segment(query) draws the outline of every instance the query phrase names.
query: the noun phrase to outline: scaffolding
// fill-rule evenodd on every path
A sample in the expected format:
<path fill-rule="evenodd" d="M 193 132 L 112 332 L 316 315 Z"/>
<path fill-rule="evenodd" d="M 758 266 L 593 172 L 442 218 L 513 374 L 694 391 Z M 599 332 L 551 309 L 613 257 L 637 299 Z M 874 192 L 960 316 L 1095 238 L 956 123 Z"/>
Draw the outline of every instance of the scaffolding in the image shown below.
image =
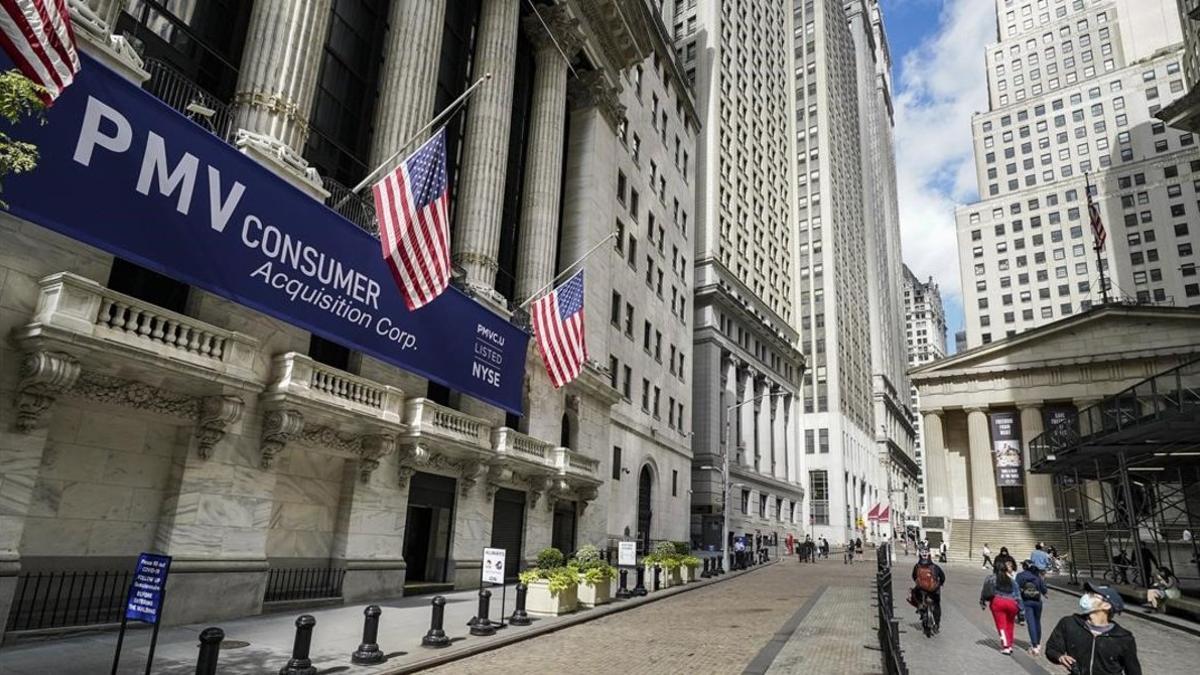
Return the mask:
<path fill-rule="evenodd" d="M 1150 588 L 1159 565 L 1168 567 L 1182 580 L 1200 581 L 1200 549 L 1195 538 L 1200 521 L 1200 358 L 1144 380 L 1058 423 L 1030 442 L 1031 471 L 1052 475 L 1057 503 L 1069 549 L 1071 582 L 1078 583 L 1081 574 L 1113 583 Z"/>

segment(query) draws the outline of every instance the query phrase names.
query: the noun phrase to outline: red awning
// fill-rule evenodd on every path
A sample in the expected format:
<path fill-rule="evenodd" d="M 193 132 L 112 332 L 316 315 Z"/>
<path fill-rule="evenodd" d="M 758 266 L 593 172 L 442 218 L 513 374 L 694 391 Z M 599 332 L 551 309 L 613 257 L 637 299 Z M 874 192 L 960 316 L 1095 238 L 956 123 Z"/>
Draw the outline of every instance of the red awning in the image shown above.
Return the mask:
<path fill-rule="evenodd" d="M 880 505 L 878 503 L 872 507 L 867 516 L 867 520 L 875 521 L 879 520 Z"/>
<path fill-rule="evenodd" d="M 878 519 L 881 521 L 890 521 L 890 505 L 884 505 L 881 509 L 878 514 Z"/>

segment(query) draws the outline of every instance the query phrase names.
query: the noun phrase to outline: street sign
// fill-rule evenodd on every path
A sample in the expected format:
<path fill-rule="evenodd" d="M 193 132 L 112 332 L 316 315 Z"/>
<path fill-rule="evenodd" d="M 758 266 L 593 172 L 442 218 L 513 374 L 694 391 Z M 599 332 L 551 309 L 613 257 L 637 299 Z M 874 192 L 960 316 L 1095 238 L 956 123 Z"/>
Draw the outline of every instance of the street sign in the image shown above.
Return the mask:
<path fill-rule="evenodd" d="M 503 584 L 505 580 L 504 568 L 506 553 L 506 549 L 488 548 L 484 548 L 483 563 L 482 580 L 488 583 Z"/>
<path fill-rule="evenodd" d="M 158 624 L 162 606 L 163 593 L 171 560 L 170 556 L 140 553 L 128 594 L 124 618 L 152 624 Z"/>
<path fill-rule="evenodd" d="M 632 541 L 622 541 L 618 543 L 618 566 L 636 566 L 636 542 Z"/>

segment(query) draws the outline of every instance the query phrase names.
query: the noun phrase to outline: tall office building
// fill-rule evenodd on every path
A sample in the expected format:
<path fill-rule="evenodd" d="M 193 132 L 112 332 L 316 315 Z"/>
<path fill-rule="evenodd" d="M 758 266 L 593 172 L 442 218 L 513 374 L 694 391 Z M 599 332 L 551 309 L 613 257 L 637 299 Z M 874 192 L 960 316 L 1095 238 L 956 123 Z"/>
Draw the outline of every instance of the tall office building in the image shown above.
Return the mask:
<path fill-rule="evenodd" d="M 892 473 L 906 466 L 915 509 L 915 464 L 911 459 L 912 433 L 905 380 L 899 281 L 899 253 L 890 98 L 889 57 L 876 3 L 864 1 L 796 0 L 793 4 L 795 69 L 798 254 L 798 323 L 811 374 L 803 383 L 803 439 L 813 532 L 838 542 L 852 536 L 874 507 L 906 488 L 904 477 Z"/>
<path fill-rule="evenodd" d="M 1181 305 L 1200 304 L 1195 248 L 1200 247 L 1200 208 L 1195 181 L 1200 177 L 1200 154 L 1192 134 L 1168 127 L 1154 116 L 1185 92 L 1181 20 L 1174 0 L 996 0 L 999 42 L 986 47 L 990 109 L 972 118 L 976 165 L 981 201 L 958 209 L 956 217 L 969 348 L 1088 309 L 1101 300 L 1100 265 L 1105 265 L 1113 300 Z M 1098 264 L 1088 220 L 1088 183 L 1107 231 L 1107 245 Z"/>
<path fill-rule="evenodd" d="M 1188 91 L 1160 111 L 1157 117 L 1172 127 L 1200 134 L 1200 0 L 1177 0 L 1184 39 L 1183 73 Z"/>
<path fill-rule="evenodd" d="M 917 278 L 908 267 L 903 265 L 904 305 L 906 324 L 907 362 L 910 368 L 945 358 L 947 354 L 946 319 L 939 288 L 931 276 L 926 283 Z M 918 507 L 921 514 L 926 512 L 925 494 L 926 486 L 922 421 L 920 416 L 915 416 L 916 431 L 915 458 L 920 469 L 918 489 Z M 916 387 L 910 383 L 910 391 L 914 410 L 919 407 L 919 399 Z"/>
<path fill-rule="evenodd" d="M 802 521 L 803 477 L 797 446 L 797 393 L 804 366 L 794 322 L 796 222 L 793 207 L 793 101 L 788 74 L 792 71 L 790 3 L 786 0 L 728 0 L 720 3 L 689 0 L 674 6 L 674 38 L 687 77 L 694 81 L 701 128 L 697 147 L 694 326 L 692 536 L 706 544 L 719 544 L 733 534 L 783 534 Z M 724 500 L 723 458 L 728 457 L 729 499 Z M 722 515 L 728 506 L 730 530 L 722 535 Z"/>

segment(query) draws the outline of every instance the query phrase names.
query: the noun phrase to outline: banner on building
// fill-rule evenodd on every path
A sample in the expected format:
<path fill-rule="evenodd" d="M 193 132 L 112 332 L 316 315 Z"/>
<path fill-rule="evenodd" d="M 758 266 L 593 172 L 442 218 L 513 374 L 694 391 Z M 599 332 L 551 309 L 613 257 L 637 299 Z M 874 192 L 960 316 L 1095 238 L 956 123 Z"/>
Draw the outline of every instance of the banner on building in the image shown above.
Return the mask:
<path fill-rule="evenodd" d="M 0 128 L 16 139 L 36 144 L 41 155 L 36 170 L 5 178 L 4 193 L 12 214 L 389 363 L 506 410 L 520 414 L 528 335 L 453 287 L 418 312 L 410 312 L 392 280 L 377 239 L 210 132 L 82 53 L 83 67 L 76 80 L 45 114 L 45 125 L 31 119 L 14 128 L 0 121 Z M 10 66 L 0 55 L 0 70 Z"/>
<path fill-rule="evenodd" d="M 1001 487 L 1021 486 L 1023 482 L 1023 470 L 1019 420 L 1016 412 L 998 412 L 989 414 L 996 473 L 996 484 Z"/>

